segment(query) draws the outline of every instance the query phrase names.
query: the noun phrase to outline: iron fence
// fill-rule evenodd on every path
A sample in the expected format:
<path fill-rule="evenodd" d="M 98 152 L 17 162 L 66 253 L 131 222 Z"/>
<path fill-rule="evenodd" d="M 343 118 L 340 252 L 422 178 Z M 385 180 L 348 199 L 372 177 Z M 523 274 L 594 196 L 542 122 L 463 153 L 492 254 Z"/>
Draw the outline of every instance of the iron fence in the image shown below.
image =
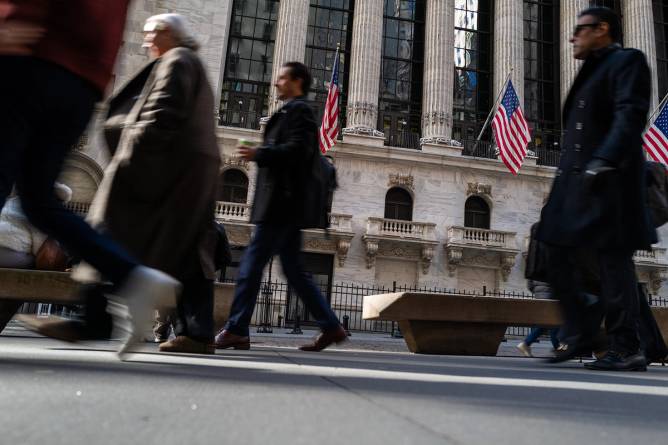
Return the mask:
<path fill-rule="evenodd" d="M 261 111 L 247 111 L 236 109 L 227 109 L 219 111 L 219 125 L 246 129 L 259 130 L 260 128 L 260 119 L 263 117 Z"/>
<path fill-rule="evenodd" d="M 560 159 L 561 153 L 561 149 L 549 148 L 544 146 L 540 146 L 534 148 L 537 158 L 537 165 L 545 166 L 558 167 Z"/>
<path fill-rule="evenodd" d="M 421 149 L 420 140 L 420 134 L 418 133 L 407 131 L 401 131 L 397 132 L 388 132 L 386 136 L 385 145 L 393 147 L 406 148 L 419 150 Z"/>
<path fill-rule="evenodd" d="M 497 159 L 498 152 L 496 147 L 494 143 L 487 141 L 467 140 L 462 141 L 463 146 L 462 155 L 480 158 L 493 159 Z"/>

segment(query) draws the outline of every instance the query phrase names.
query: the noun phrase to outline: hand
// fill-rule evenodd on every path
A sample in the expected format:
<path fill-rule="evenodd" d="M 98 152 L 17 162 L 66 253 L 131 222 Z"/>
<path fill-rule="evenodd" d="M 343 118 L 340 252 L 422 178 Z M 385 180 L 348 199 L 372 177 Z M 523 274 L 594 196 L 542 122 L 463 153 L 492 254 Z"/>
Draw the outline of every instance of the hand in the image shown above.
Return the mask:
<path fill-rule="evenodd" d="M 246 145 L 237 145 L 237 151 L 241 158 L 247 161 L 254 161 L 256 157 L 258 149 L 257 147 L 254 147 Z"/>
<path fill-rule="evenodd" d="M 28 55 L 32 53 L 31 46 L 38 42 L 44 34 L 44 29 L 40 27 L 25 22 L 15 21 L 0 21 L 0 54 L 7 55 Z"/>

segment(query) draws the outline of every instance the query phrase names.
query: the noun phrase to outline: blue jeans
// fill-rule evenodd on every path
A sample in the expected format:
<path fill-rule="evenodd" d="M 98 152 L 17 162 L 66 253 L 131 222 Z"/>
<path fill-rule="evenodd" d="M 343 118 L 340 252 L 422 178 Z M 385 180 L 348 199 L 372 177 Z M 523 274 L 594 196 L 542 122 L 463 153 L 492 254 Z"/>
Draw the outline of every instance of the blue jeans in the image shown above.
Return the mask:
<path fill-rule="evenodd" d="M 533 327 L 530 332 L 525 339 L 524 342 L 528 347 L 535 342 L 547 329 L 540 327 Z M 550 339 L 554 349 L 557 349 L 560 343 L 558 337 L 559 332 L 560 328 L 553 328 L 549 330 L 550 334 Z"/>
<path fill-rule="evenodd" d="M 62 169 L 65 158 L 88 124 L 96 101 L 100 99 L 98 92 L 84 80 L 57 65 L 31 57 L 18 57 L 0 56 L 0 160 L 4 163 L 0 169 L 0 205 L 4 205 L 5 196 L 14 178 L 24 212 L 31 223 L 41 231 L 61 242 L 69 252 L 91 264 L 107 279 L 117 284 L 123 282 L 137 262 L 116 243 L 92 229 L 84 220 L 65 208 L 54 196 L 53 186 Z"/>
<path fill-rule="evenodd" d="M 329 330 L 338 328 L 340 324 L 338 319 L 308 273 L 304 271 L 301 261 L 301 250 L 302 238 L 301 231 L 293 225 L 258 224 L 252 239 L 241 260 L 230 317 L 224 329 L 235 335 L 249 336 L 249 326 L 256 303 L 261 284 L 264 268 L 272 256 L 278 254 L 280 258 L 283 271 L 288 280 L 288 284 L 294 289 L 322 330 Z"/>

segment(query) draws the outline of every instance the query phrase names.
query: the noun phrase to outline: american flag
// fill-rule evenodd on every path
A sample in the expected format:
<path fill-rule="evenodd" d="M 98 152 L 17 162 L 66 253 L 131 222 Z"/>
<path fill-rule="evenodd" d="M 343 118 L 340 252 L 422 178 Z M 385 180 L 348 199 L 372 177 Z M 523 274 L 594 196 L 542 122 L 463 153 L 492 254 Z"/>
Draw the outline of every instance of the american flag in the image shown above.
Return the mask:
<path fill-rule="evenodd" d="M 643 146 L 651 158 L 655 161 L 668 166 L 668 108 L 665 103 L 664 104 L 658 116 L 643 135 Z"/>
<path fill-rule="evenodd" d="M 339 51 L 337 48 L 331 80 L 326 101 L 322 124 L 320 129 L 319 142 L 320 149 L 323 154 L 332 148 L 336 143 L 336 139 L 339 132 L 339 124 L 338 120 L 339 112 L 339 101 L 340 91 L 338 83 L 339 57 Z"/>
<path fill-rule="evenodd" d="M 496 143 L 499 148 L 502 161 L 513 174 L 517 175 L 527 154 L 527 146 L 531 139 L 529 128 L 521 110 L 519 100 L 514 88 L 511 80 L 509 80 L 502 100 L 497 110 L 492 123 Z"/>

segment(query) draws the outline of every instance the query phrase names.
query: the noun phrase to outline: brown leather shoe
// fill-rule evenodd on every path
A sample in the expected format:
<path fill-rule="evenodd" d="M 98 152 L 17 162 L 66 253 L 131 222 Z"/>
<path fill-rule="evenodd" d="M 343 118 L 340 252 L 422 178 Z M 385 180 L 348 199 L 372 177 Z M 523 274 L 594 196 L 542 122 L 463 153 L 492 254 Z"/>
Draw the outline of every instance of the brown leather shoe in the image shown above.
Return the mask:
<path fill-rule="evenodd" d="M 347 340 L 347 334 L 343 327 L 339 326 L 338 328 L 331 330 L 321 332 L 315 339 L 313 343 L 308 344 L 300 346 L 299 349 L 303 351 L 320 351 L 328 347 L 334 343 L 339 344 Z"/>
<path fill-rule="evenodd" d="M 173 339 L 160 344 L 159 349 L 162 352 L 184 353 L 205 354 L 215 354 L 215 349 L 214 345 L 198 341 L 186 336 L 178 336 Z"/>
<path fill-rule="evenodd" d="M 232 348 L 236 350 L 250 350 L 250 340 L 249 336 L 242 336 L 236 335 L 231 333 L 226 330 L 222 330 L 215 336 L 215 348 L 220 349 L 225 349 Z"/>

